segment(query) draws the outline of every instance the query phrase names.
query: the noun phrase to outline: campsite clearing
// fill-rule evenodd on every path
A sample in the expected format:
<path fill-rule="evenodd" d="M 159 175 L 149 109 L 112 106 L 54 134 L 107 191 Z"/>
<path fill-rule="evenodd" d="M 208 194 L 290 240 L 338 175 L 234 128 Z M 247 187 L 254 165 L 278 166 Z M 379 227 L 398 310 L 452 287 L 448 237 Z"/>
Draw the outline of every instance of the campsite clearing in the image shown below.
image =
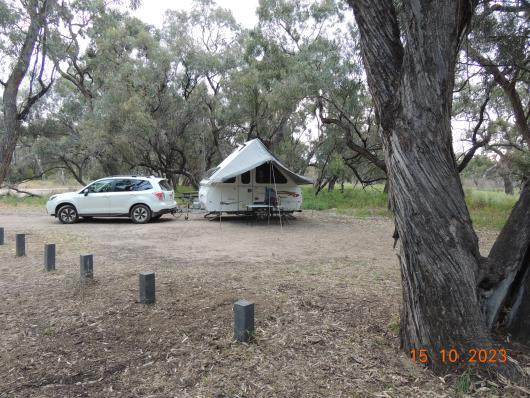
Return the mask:
<path fill-rule="evenodd" d="M 451 375 L 441 379 L 412 364 L 400 350 L 396 333 L 401 295 L 399 268 L 392 246 L 393 223 L 387 219 L 356 219 L 331 213 L 306 211 L 280 230 L 279 224 L 247 224 L 243 218 L 223 218 L 222 223 L 210 222 L 196 215 L 189 221 L 168 217 L 146 225 L 134 225 L 123 219 L 89 220 L 73 225 L 62 225 L 39 209 L 4 206 L 0 206 L 0 219 L 6 233 L 6 245 L 0 247 L 1 292 L 0 321 L 4 329 L 0 337 L 0 397 L 45 397 L 68 396 L 115 397 L 196 397 L 437 396 L 454 396 L 458 379 Z M 248 345 L 236 344 L 232 337 L 232 304 L 241 297 L 256 302 L 256 343 Z M 156 272 L 157 304 L 147 306 L 136 303 L 139 271 Z M 79 286 L 79 254 L 94 253 L 94 284 Z M 42 270 L 43 243 L 57 243 L 57 270 L 51 274 Z M 521 396 L 521 390 L 498 387 L 485 383 L 471 386 L 471 392 Z M 14 258 L 14 234 L 27 233 L 27 257 Z M 496 233 L 481 231 L 482 250 L 487 251 Z M 528 366 L 528 358 L 520 355 L 518 359 Z"/>

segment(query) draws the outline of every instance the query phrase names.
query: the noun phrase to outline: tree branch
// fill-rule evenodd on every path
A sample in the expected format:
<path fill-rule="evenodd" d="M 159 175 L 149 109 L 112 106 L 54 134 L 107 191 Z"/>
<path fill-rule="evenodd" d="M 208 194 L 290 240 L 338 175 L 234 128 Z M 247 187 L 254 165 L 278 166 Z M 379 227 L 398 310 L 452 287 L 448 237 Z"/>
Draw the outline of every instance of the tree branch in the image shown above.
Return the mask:
<path fill-rule="evenodd" d="M 489 86 L 486 92 L 486 97 L 481 106 L 479 114 L 479 119 L 477 123 L 474 128 L 472 136 L 472 147 L 465 155 L 463 159 L 457 168 L 459 173 L 463 171 L 467 166 L 473 157 L 476 151 L 480 148 L 488 144 L 491 138 L 491 134 L 487 134 L 481 141 L 477 141 L 477 135 L 485 119 L 485 111 L 488 103 L 490 99 L 490 88 Z"/>
<path fill-rule="evenodd" d="M 8 184 L 6 188 L 9 190 L 16 191 L 14 192 L 25 194 L 31 197 L 41 197 L 41 195 L 35 194 L 28 191 L 22 190 L 17 188 L 16 186 Z"/>
<path fill-rule="evenodd" d="M 512 106 L 517 127 L 528 145 L 530 145 L 530 127 L 527 120 L 520 96 L 516 89 L 515 82 L 510 82 L 497 66 L 495 66 L 491 60 L 479 53 L 479 51 L 468 45 L 466 49 L 468 55 L 477 62 L 481 64 L 484 69 L 493 76 L 495 82 L 502 88 L 505 95 Z"/>
<path fill-rule="evenodd" d="M 354 142 L 351 134 L 351 130 L 349 126 L 342 122 L 342 120 L 334 118 L 330 118 L 323 115 L 323 105 L 320 98 L 318 104 L 318 114 L 319 118 L 323 124 L 331 124 L 335 125 L 345 131 L 347 136 L 346 140 L 346 144 L 352 151 L 356 152 L 367 160 L 386 173 L 387 171 L 386 165 L 384 161 L 380 159 L 375 155 L 367 148 L 359 145 Z"/>

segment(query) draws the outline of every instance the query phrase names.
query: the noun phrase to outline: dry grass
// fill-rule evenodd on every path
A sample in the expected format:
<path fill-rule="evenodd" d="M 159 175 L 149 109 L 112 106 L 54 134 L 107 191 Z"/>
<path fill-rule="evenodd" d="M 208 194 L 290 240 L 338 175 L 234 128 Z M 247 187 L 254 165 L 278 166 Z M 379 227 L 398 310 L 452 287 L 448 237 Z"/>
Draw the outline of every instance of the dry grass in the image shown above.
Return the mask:
<path fill-rule="evenodd" d="M 3 217 L 8 246 L 0 246 L 1 291 L 0 314 L 3 330 L 0 340 L 0 397 L 7 397 L 329 397 L 400 397 L 411 396 L 434 397 L 454 396 L 462 384 L 473 396 L 524 396 L 520 389 L 471 380 L 468 385 L 452 374 L 442 379 L 413 364 L 399 349 L 395 326 L 399 311 L 400 293 L 399 271 L 390 248 L 377 249 L 377 238 L 386 243 L 393 229 L 386 220 L 357 220 L 320 214 L 305 217 L 286 227 L 276 250 L 268 250 L 267 244 L 278 237 L 278 226 L 254 226 L 228 221 L 221 227 L 203 220 L 158 222 L 145 226 L 133 226 L 125 222 L 91 222 L 65 228 L 40 215 Z M 236 344 L 232 338 L 232 305 L 240 297 L 256 302 L 256 344 Z M 135 303 L 139 271 L 156 271 L 157 303 L 148 307 Z M 94 253 L 95 282 L 86 286 L 79 285 L 79 253 Z M 42 269 L 42 246 L 53 241 L 58 245 L 57 272 L 45 273 Z M 28 256 L 23 258 L 14 258 L 14 233 L 22 230 L 28 232 Z"/>

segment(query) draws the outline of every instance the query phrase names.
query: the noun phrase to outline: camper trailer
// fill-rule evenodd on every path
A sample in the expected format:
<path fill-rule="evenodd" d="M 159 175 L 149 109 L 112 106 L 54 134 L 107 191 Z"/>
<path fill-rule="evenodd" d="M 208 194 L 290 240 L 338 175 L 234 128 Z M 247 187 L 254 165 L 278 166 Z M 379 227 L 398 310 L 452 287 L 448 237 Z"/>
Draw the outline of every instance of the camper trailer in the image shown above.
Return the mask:
<path fill-rule="evenodd" d="M 258 138 L 241 145 L 224 160 L 219 166 L 208 171 L 204 179 L 200 182 L 199 199 L 201 207 L 210 213 L 221 213 L 246 214 L 261 206 L 268 206 L 279 209 L 283 212 L 290 212 L 299 211 L 302 203 L 302 193 L 299 185 L 312 184 L 312 180 L 294 173 L 281 163 L 265 146 Z"/>

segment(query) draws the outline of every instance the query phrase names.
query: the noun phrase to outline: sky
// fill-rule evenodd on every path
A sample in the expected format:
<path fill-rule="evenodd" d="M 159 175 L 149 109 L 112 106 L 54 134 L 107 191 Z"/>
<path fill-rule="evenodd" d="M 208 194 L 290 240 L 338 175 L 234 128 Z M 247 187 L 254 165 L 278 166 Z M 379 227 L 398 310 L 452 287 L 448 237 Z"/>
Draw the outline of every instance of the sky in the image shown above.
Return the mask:
<path fill-rule="evenodd" d="M 147 23 L 161 27 L 162 25 L 165 11 L 169 9 L 176 10 L 189 10 L 192 8 L 193 0 L 151 0 L 149 1 L 143 1 L 141 7 L 132 14 Z M 234 17 L 244 28 L 252 28 L 257 22 L 256 9 L 258 6 L 258 0 L 216 0 L 216 4 L 221 7 L 231 10 Z"/>

